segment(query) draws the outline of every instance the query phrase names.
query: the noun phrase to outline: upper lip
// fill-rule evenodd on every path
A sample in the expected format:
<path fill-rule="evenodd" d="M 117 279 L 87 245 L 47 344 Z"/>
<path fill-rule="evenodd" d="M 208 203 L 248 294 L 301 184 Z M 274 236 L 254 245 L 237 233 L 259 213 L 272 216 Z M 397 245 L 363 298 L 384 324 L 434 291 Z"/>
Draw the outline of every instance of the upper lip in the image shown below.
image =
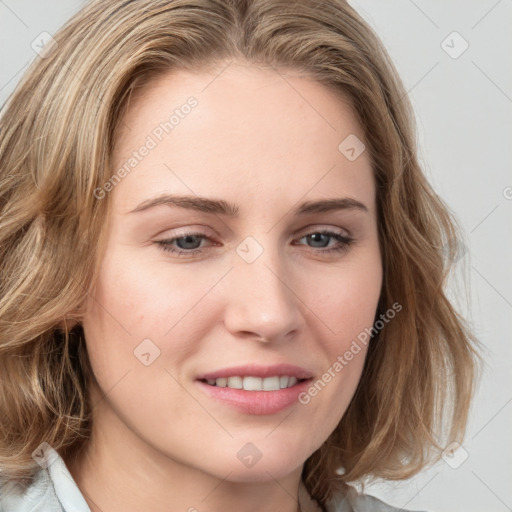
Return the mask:
<path fill-rule="evenodd" d="M 279 364 L 267 366 L 253 364 L 244 365 L 224 368 L 199 375 L 196 379 L 200 380 L 204 380 L 222 378 L 227 378 L 237 376 L 245 377 L 246 376 L 252 376 L 262 378 L 276 376 L 293 376 L 299 379 L 310 379 L 313 375 L 311 372 L 304 368 L 289 364 Z"/>

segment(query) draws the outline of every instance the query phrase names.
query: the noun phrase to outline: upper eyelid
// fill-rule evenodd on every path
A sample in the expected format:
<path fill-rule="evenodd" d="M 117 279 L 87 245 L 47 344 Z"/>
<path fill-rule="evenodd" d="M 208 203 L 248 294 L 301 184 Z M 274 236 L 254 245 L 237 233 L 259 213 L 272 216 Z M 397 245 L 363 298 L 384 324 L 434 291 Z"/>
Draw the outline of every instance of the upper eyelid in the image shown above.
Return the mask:
<path fill-rule="evenodd" d="M 307 234 L 319 232 L 331 232 L 335 234 L 347 236 L 351 236 L 351 232 L 348 229 L 339 227 L 335 228 L 336 227 L 330 227 L 319 225 L 312 225 L 314 226 L 309 226 L 298 231 L 296 233 L 294 236 L 298 236 L 303 233 L 306 233 L 301 236 L 306 236 Z M 340 233 L 336 230 L 342 230 L 342 233 Z"/>

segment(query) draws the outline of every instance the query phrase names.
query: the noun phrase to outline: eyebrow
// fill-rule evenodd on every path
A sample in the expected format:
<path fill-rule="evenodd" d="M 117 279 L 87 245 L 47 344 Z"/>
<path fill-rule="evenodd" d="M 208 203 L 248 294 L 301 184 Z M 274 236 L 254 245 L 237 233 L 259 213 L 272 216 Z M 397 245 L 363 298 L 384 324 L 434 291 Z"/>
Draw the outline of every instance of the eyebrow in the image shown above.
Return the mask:
<path fill-rule="evenodd" d="M 231 217 L 238 217 L 239 213 L 239 207 L 226 201 L 196 196 L 164 194 L 144 201 L 128 213 L 132 213 L 141 212 L 162 204 L 184 208 L 207 213 L 225 215 Z M 348 197 L 304 202 L 293 210 L 294 215 L 299 216 L 310 214 L 327 212 L 339 210 L 357 210 L 369 213 L 368 208 L 361 202 Z"/>

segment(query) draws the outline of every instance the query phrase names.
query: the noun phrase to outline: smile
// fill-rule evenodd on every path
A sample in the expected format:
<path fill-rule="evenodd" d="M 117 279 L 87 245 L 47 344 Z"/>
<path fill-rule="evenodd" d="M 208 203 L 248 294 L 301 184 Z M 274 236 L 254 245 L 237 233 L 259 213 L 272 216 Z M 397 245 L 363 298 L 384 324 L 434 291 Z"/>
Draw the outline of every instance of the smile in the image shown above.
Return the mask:
<path fill-rule="evenodd" d="M 213 379 L 206 379 L 207 385 L 219 387 L 225 387 L 233 389 L 242 389 L 248 391 L 275 391 L 292 387 L 296 385 L 299 381 L 295 376 L 272 376 L 263 378 L 255 376 L 240 376 L 224 377 Z"/>
<path fill-rule="evenodd" d="M 216 403 L 224 407 L 249 415 L 272 415 L 280 412 L 299 403 L 298 396 L 307 389 L 313 377 L 313 373 L 305 368 L 289 364 L 259 365 L 255 364 L 245 364 L 216 370 L 196 376 L 196 384 L 199 390 Z"/>

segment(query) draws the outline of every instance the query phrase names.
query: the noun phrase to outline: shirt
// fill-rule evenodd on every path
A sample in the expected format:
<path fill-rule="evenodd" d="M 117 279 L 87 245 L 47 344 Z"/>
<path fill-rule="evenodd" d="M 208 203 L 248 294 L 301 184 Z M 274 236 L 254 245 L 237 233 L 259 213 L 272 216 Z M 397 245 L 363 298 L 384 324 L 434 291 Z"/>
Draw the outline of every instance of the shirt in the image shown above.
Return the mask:
<path fill-rule="evenodd" d="M 55 450 L 49 448 L 51 455 L 50 463 L 38 471 L 29 487 L 21 494 L 10 493 L 5 495 L 0 492 L 0 512 L 91 512 L 84 498 L 61 457 Z M 332 500 L 328 508 L 329 512 L 413 512 L 400 508 L 395 508 L 370 495 L 361 494 L 353 487 L 347 486 L 348 490 L 345 494 Z M 303 512 L 315 512 L 319 510 L 318 506 L 313 502 L 302 483 L 299 489 L 299 498 Z"/>

